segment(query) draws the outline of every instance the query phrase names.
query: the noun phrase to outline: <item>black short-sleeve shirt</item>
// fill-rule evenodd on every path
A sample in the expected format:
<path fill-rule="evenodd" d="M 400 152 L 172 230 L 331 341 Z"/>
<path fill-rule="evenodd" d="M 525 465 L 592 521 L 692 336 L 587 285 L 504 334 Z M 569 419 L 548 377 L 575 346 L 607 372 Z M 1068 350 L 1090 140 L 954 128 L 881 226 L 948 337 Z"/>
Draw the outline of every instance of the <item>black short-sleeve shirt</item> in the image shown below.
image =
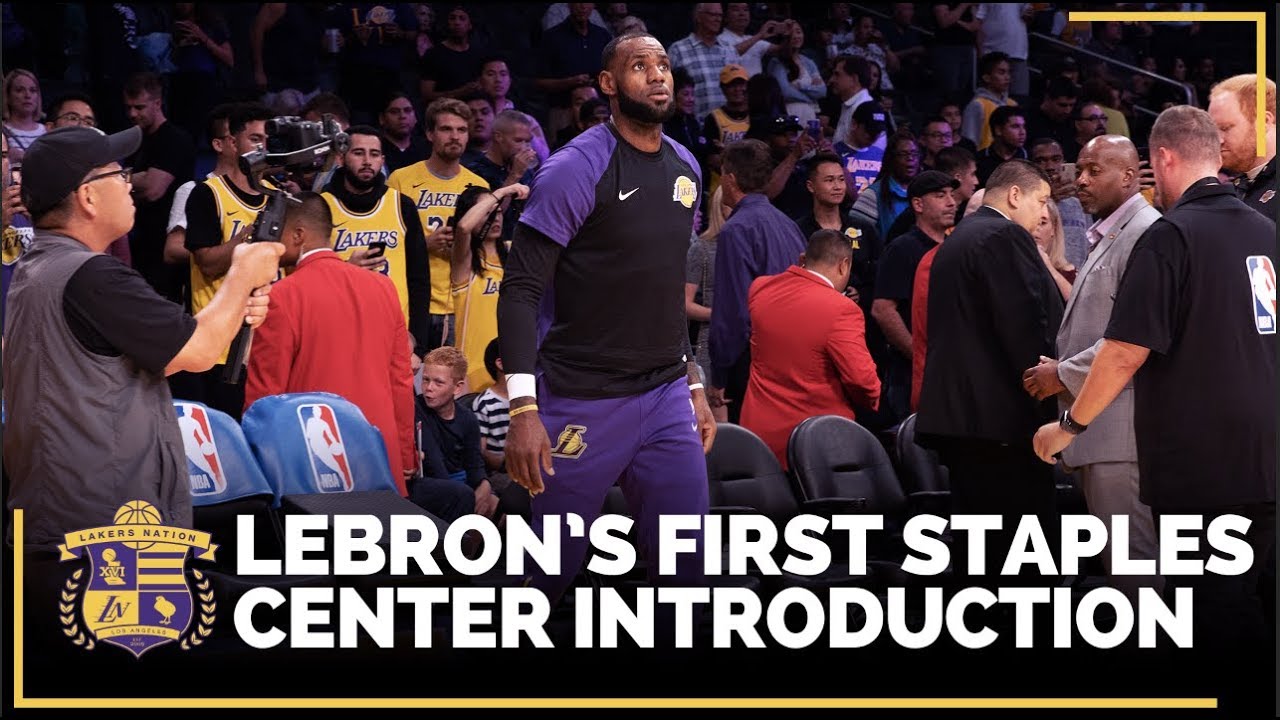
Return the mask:
<path fill-rule="evenodd" d="M 909 331 L 911 327 L 911 310 L 915 271 L 920 261 L 927 252 L 938 244 L 922 232 L 916 226 L 889 243 L 885 249 L 876 271 L 875 288 L 875 299 L 896 300 L 899 313 Z"/>
<path fill-rule="evenodd" d="M 1161 512 L 1197 512 L 1275 500 L 1276 464 L 1276 238 L 1274 222 L 1244 205 L 1231 187 L 1206 178 L 1191 186 L 1164 217 L 1154 223 L 1136 244 L 1119 288 L 1105 338 L 1148 348 L 1152 352 L 1135 376 L 1135 424 L 1143 501 Z"/>
<path fill-rule="evenodd" d="M 127 356 L 145 371 L 160 373 L 181 350 L 195 331 L 197 321 L 179 306 L 157 294 L 139 273 L 112 256 L 102 255 L 86 261 L 68 280 L 63 293 L 63 313 L 71 333 L 88 352 L 109 357 Z"/>

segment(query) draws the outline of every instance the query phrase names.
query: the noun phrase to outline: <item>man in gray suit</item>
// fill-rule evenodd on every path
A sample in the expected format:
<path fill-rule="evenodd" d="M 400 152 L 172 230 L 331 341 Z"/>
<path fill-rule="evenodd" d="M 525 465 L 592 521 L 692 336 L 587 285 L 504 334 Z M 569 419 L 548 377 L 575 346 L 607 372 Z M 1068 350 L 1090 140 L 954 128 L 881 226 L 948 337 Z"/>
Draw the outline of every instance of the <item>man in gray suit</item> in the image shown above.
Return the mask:
<path fill-rule="evenodd" d="M 1111 316 L 1115 294 L 1136 241 L 1161 214 L 1143 198 L 1139 181 L 1139 158 L 1133 143 L 1122 135 L 1103 135 L 1090 140 L 1078 155 L 1077 196 L 1085 210 L 1097 219 L 1088 231 L 1089 255 L 1077 274 L 1056 340 L 1060 361 L 1042 357 L 1039 365 L 1024 372 L 1024 388 L 1037 399 L 1058 395 L 1061 410 L 1069 408 L 1085 382 Z M 1114 401 L 1092 424 L 1096 431 L 1081 436 L 1062 453 L 1065 466 L 1078 469 L 1089 510 L 1110 526 L 1112 515 L 1126 515 L 1129 519 L 1129 556 L 1135 559 L 1157 559 L 1158 546 L 1150 508 L 1139 500 L 1139 473 L 1134 424 L 1133 386 L 1131 381 Z M 1161 587 L 1160 578 L 1156 577 L 1113 576 L 1113 584 L 1136 601 L 1138 587 Z M 1109 536 L 1103 560 L 1110 575 L 1112 542 Z"/>

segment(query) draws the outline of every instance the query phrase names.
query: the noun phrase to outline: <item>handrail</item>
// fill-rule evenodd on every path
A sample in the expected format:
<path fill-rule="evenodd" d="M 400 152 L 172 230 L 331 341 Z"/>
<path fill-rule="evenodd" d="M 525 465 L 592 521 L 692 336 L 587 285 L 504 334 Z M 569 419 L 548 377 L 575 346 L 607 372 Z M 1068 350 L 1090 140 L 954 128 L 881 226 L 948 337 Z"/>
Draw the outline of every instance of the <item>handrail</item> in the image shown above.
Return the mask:
<path fill-rule="evenodd" d="M 1193 89 L 1189 84 L 1179 82 L 1174 79 L 1151 72 L 1144 69 L 1071 44 L 1051 36 L 1036 32 L 1028 32 L 1029 36 L 1061 47 L 1073 53 L 1079 53 L 1093 57 L 1108 63 L 1151 78 L 1158 82 L 1173 85 L 1183 91 L 1186 98 L 1186 104 L 1194 106 L 1197 104 Z"/>
<path fill-rule="evenodd" d="M 850 4 L 851 8 L 882 19 L 892 21 L 892 16 L 868 7 L 856 4 Z M 933 31 L 915 24 L 912 24 L 908 27 L 928 37 L 933 37 L 936 33 Z"/>

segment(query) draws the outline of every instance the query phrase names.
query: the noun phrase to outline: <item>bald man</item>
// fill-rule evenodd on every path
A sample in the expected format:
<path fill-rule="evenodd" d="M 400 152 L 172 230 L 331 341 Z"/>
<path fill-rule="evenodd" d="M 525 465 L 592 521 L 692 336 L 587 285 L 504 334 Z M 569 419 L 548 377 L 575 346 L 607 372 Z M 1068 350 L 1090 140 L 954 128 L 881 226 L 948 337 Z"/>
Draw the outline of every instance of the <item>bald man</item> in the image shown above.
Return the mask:
<path fill-rule="evenodd" d="M 1276 87 L 1273 81 L 1265 79 L 1264 117 L 1260 119 L 1264 126 L 1264 154 L 1258 155 L 1256 134 L 1257 108 L 1257 74 L 1236 75 L 1215 85 L 1211 91 L 1208 112 L 1219 130 L 1223 169 L 1237 177 L 1236 184 L 1242 200 L 1251 207 L 1275 221 L 1276 217 L 1276 176 L 1275 172 L 1276 140 Z"/>
<path fill-rule="evenodd" d="M 1024 373 L 1024 388 L 1038 400 L 1057 395 L 1060 412 L 1069 408 L 1088 374 L 1109 321 L 1117 289 L 1135 243 L 1161 214 L 1144 199 L 1139 181 L 1139 156 L 1131 140 L 1119 135 L 1103 135 L 1087 142 L 1077 160 L 1076 194 L 1085 211 L 1098 218 L 1088 231 L 1089 253 L 1077 276 L 1057 337 L 1058 360 L 1042 358 L 1041 363 Z M 1139 473 L 1134 424 L 1133 390 L 1131 382 L 1092 424 L 1101 426 L 1064 450 L 1063 460 L 1068 470 L 1078 470 L 1089 511 L 1111 525 L 1113 515 L 1129 516 L 1130 558 L 1155 559 L 1158 549 L 1150 508 L 1139 500 Z M 1136 601 L 1139 587 L 1160 587 L 1160 577 L 1112 576 L 1112 583 Z M 1109 575 L 1111 571 L 1111 540 L 1102 558 Z"/>

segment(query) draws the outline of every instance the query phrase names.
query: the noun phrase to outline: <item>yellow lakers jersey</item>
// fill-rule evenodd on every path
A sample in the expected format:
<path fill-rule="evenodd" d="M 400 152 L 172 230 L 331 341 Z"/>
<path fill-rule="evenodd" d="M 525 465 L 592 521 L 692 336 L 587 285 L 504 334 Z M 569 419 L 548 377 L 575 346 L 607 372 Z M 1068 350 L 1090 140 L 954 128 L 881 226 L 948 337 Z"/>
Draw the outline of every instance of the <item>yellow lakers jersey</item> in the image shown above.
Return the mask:
<path fill-rule="evenodd" d="M 496 314 L 500 288 L 505 270 L 495 257 L 486 253 L 483 263 L 483 275 L 473 275 L 467 283 L 452 288 L 456 322 L 455 344 L 467 359 L 468 369 L 469 392 L 482 392 L 494 383 L 484 364 L 484 356 L 487 346 L 498 335 Z"/>
<path fill-rule="evenodd" d="M 266 195 L 262 196 L 257 207 L 246 204 L 234 191 L 225 176 L 218 176 L 203 181 L 211 188 L 217 210 L 217 216 L 221 226 L 221 237 L 224 244 L 245 228 L 252 225 L 258 213 L 266 204 Z M 191 288 L 190 294 L 192 315 L 196 315 L 210 303 L 221 285 L 222 277 L 208 278 L 200 269 L 193 255 L 189 261 Z M 218 364 L 225 364 L 227 352 L 225 349 Z"/>
<path fill-rule="evenodd" d="M 461 167 L 458 174 L 448 179 L 437 177 L 428 170 L 425 160 L 400 169 L 391 174 L 387 185 L 410 198 L 418 210 L 425 236 L 429 236 L 452 218 L 458 195 L 469 185 L 476 185 L 488 189 L 488 183 L 470 170 Z M 429 252 L 429 267 L 432 288 L 431 292 L 430 313 L 434 315 L 453 314 L 453 305 L 450 290 L 450 260 Z"/>
<path fill-rule="evenodd" d="M 999 106 L 996 102 L 988 98 L 981 96 L 977 96 L 976 99 L 983 109 L 984 113 L 979 141 L 975 147 L 980 151 L 985 149 L 991 145 L 993 141 L 993 137 L 990 125 L 990 118 L 993 113 Z M 1008 106 L 1015 106 L 1018 104 L 1010 97 L 1004 104 Z"/>
<path fill-rule="evenodd" d="M 332 194 L 327 192 L 322 195 L 330 207 L 333 221 L 333 249 L 344 260 L 348 260 L 357 249 L 366 247 L 373 241 L 385 242 L 384 262 L 378 271 L 390 278 L 396 287 L 407 325 L 409 316 L 407 277 L 407 264 L 405 254 L 406 229 L 400 211 L 400 193 L 387 187 L 382 197 L 370 212 L 362 214 L 348 209 Z"/>
<path fill-rule="evenodd" d="M 714 119 L 719 132 L 718 140 L 722 149 L 739 140 L 743 139 L 750 127 L 749 117 L 738 120 L 731 117 L 721 106 L 711 111 L 711 115 Z M 720 176 L 719 172 L 713 172 L 707 185 L 708 196 L 714 193 L 719 185 Z"/>

